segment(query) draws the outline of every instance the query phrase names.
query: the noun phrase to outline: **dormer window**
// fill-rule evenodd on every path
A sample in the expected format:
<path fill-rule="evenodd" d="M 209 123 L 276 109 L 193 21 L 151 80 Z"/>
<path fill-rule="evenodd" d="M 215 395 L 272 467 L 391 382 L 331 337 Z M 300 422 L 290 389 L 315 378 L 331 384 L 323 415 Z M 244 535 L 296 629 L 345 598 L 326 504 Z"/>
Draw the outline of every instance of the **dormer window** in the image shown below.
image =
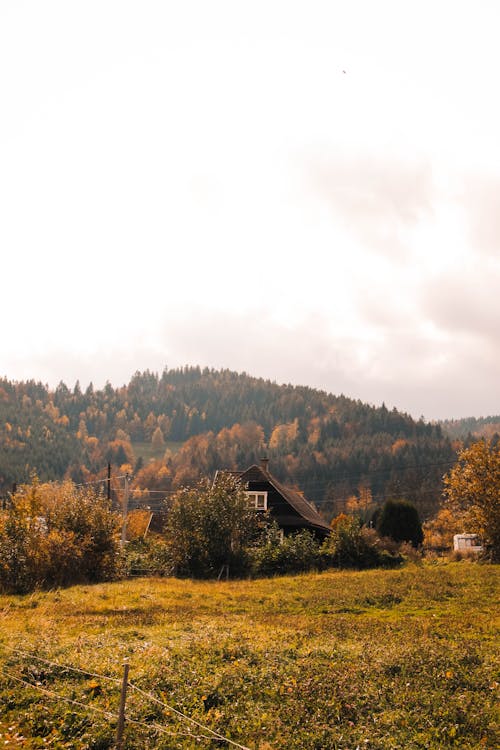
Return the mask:
<path fill-rule="evenodd" d="M 246 493 L 249 499 L 250 506 L 258 510 L 267 510 L 267 498 L 268 494 L 267 491 L 257 492 L 248 492 Z"/>

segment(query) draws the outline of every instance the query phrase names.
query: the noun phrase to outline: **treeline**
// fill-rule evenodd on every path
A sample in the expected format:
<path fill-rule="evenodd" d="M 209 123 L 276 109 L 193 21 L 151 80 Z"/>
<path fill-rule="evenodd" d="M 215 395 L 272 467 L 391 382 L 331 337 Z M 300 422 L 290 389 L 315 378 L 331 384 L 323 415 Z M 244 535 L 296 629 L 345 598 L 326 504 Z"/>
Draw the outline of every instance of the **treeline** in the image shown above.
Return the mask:
<path fill-rule="evenodd" d="M 473 417 L 451 420 L 444 420 L 439 423 L 445 433 L 449 435 L 452 439 L 457 439 L 462 441 L 466 444 L 470 444 L 479 438 L 493 439 L 498 440 L 500 433 L 500 415 L 477 418 Z"/>
<path fill-rule="evenodd" d="M 91 384 L 83 391 L 78 381 L 72 389 L 61 382 L 54 390 L 34 381 L 18 382 L 0 379 L 0 490 L 8 492 L 13 482 L 27 482 L 34 470 L 42 481 L 65 478 L 82 483 L 103 477 L 108 462 L 133 473 L 133 498 L 144 503 L 221 468 L 245 468 L 266 453 L 271 459 L 271 471 L 281 480 L 300 487 L 328 518 L 357 504 L 365 508 L 391 498 L 405 498 L 415 503 L 424 518 L 434 511 L 441 495 L 441 478 L 456 457 L 455 447 L 439 425 L 415 420 L 406 414 L 306 387 L 283 385 L 230 371 L 186 367 L 157 374 L 148 371 L 134 374 L 127 386 L 96 389 Z M 142 459 L 144 444 L 151 444 L 157 460 Z M 167 450 L 174 442 L 178 451 Z"/>

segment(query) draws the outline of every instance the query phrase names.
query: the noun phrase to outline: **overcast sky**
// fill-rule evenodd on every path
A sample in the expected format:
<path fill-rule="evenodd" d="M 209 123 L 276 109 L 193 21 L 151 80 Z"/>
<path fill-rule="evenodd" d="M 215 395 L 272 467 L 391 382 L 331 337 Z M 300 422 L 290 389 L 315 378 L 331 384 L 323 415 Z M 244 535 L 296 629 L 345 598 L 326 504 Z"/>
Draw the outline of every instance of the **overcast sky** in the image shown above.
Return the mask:
<path fill-rule="evenodd" d="M 0 0 L 0 219 L 2 330 L 0 377 L 83 384 L 127 383 L 134 371 L 190 364 L 225 367 L 282 382 L 308 385 L 432 418 L 500 414 L 500 107 L 498 94 L 500 5 L 496 0 L 367 1 L 112 0 Z"/>

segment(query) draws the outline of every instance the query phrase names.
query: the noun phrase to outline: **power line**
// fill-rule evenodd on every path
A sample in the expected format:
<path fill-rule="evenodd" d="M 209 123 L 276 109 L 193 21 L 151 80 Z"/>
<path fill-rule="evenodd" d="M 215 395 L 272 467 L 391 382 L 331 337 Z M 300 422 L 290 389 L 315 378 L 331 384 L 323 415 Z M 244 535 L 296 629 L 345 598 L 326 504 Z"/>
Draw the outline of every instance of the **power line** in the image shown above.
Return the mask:
<path fill-rule="evenodd" d="M 369 478 L 381 474 L 393 474 L 402 473 L 414 470 L 421 470 L 431 468 L 446 467 L 455 465 L 456 461 L 444 460 L 438 462 L 414 464 L 403 466 L 394 466 L 366 471 L 363 469 L 349 471 L 345 471 L 341 473 L 335 473 L 329 478 L 316 480 L 312 482 L 312 486 L 325 486 L 330 483 L 341 481 L 345 479 L 354 478 Z M 147 492 L 150 494 L 175 494 L 178 490 L 167 489 L 161 490 L 156 489 L 152 490 L 136 488 L 131 490 L 131 493 L 138 492 Z M 284 482 L 297 480 L 307 478 L 309 472 L 295 472 L 290 476 L 289 480 L 285 479 Z"/>
<path fill-rule="evenodd" d="M 405 472 L 410 470 L 452 466 L 456 463 L 456 460 L 450 461 L 444 461 L 416 464 L 404 466 L 395 466 L 365 471 L 363 469 L 343 472 L 342 474 L 336 476 L 337 480 L 342 479 L 346 479 L 350 477 L 359 477 L 357 476 L 368 477 L 385 473 L 392 473 Z M 306 472 L 295 472 L 291 476 L 292 480 L 296 478 L 307 477 L 308 473 Z"/>
<path fill-rule="evenodd" d="M 82 487 L 97 484 L 105 484 L 109 481 L 108 477 L 103 479 L 97 479 L 82 483 L 75 483 L 75 487 Z M 124 474 L 124 475 L 113 476 L 110 481 L 113 481 L 124 478 L 128 475 Z"/>

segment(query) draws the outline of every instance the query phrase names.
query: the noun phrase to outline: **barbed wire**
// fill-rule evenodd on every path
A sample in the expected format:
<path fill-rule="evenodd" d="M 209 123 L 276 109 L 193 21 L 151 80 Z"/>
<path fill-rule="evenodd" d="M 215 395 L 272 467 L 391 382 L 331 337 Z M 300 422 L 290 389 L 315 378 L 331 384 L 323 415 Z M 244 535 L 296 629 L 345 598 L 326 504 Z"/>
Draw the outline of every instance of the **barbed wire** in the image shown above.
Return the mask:
<path fill-rule="evenodd" d="M 208 732 L 212 735 L 211 739 L 216 738 L 242 750 L 251 750 L 246 746 L 242 745 L 230 739 L 201 723 L 170 705 L 160 700 L 153 695 L 141 689 L 133 683 L 129 682 L 129 687 L 153 702 L 172 712 L 179 717 L 191 722 L 204 731 Z"/>
<path fill-rule="evenodd" d="M 52 699 L 61 701 L 102 715 L 107 719 L 116 720 L 117 716 L 110 712 L 96 706 L 69 698 L 35 683 L 30 682 L 10 673 L 0 669 L 0 675 L 24 685 L 42 693 Z M 179 731 L 174 732 L 155 722 L 150 724 L 133 719 L 128 716 L 126 718 L 127 723 L 141 727 L 150 731 L 152 730 L 166 735 L 175 736 L 187 736 L 193 739 L 202 739 L 213 740 L 212 736 L 198 734 L 194 734 L 189 730 L 185 732 Z"/>
<path fill-rule="evenodd" d="M 116 719 L 116 716 L 110 712 L 90 704 L 86 704 L 67 697 L 43 687 L 40 685 L 32 683 L 17 676 L 0 669 L 0 675 L 21 683 L 26 686 L 42 692 L 48 696 L 82 708 L 96 712 L 103 715 L 109 719 Z"/>
<path fill-rule="evenodd" d="M 242 750 L 250 750 L 249 748 L 230 739 L 201 723 L 172 706 L 160 700 L 153 695 L 141 689 L 133 683 L 129 682 L 127 686 L 143 697 L 161 706 L 180 718 L 193 724 L 205 732 L 209 732 L 209 735 L 194 734 L 190 731 L 184 733 L 172 732 L 156 723 L 150 725 L 127 717 L 127 722 L 145 727 L 149 730 L 153 729 L 164 734 L 189 736 L 195 739 L 205 739 L 209 740 L 216 739 L 226 742 Z M 0 642 L 0 647 L 10 652 L 23 657 L 35 660 L 48 665 L 56 667 L 67 672 L 73 672 L 112 682 L 116 685 L 120 685 L 122 681 L 118 678 L 113 678 L 103 674 L 80 669 L 67 664 L 62 664 L 13 647 Z M 0 669 L 0 674 L 46 694 L 50 697 L 64 701 L 71 704 L 98 712 L 114 720 L 116 716 L 97 707 L 68 698 L 46 688 Z"/>
<path fill-rule="evenodd" d="M 68 665 L 49 660 L 31 653 L 15 648 L 3 643 L 0 643 L 0 647 L 25 658 L 29 658 L 51 666 L 54 666 L 64 671 L 70 671 L 83 674 L 87 676 L 110 681 L 116 684 L 121 684 L 121 679 L 117 678 L 113 678 L 99 673 L 92 672 Z"/>

